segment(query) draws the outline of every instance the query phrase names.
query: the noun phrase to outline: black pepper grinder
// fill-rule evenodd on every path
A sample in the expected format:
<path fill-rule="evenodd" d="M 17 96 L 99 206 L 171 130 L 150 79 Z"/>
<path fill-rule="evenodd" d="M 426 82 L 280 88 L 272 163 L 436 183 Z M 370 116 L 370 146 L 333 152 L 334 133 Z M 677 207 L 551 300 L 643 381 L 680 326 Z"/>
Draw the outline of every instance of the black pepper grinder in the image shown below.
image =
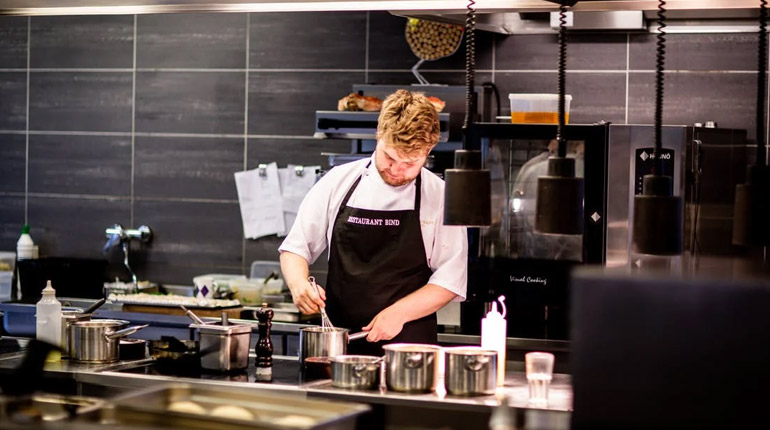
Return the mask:
<path fill-rule="evenodd" d="M 256 359 L 256 382 L 272 382 L 272 363 L 273 347 L 270 336 L 272 321 L 274 315 L 274 311 L 268 307 L 264 302 L 261 307 L 256 312 L 256 316 L 258 320 L 259 338 L 255 347 Z"/>

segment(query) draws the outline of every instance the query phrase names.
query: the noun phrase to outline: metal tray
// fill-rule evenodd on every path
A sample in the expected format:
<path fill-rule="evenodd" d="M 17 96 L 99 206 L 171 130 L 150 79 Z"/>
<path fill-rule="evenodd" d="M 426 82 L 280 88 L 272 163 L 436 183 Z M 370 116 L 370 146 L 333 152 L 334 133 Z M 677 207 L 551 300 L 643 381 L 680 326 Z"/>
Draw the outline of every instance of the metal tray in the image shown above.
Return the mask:
<path fill-rule="evenodd" d="M 309 400 L 301 397 L 249 390 L 203 388 L 186 384 L 171 384 L 133 392 L 113 399 L 117 422 L 132 423 L 157 424 L 162 423 L 176 428 L 224 430 L 233 429 L 286 429 L 295 430 L 318 429 L 351 430 L 355 429 L 356 416 L 369 411 L 368 405 L 320 400 Z M 234 406 L 245 409 L 254 417 L 250 419 L 229 418 L 209 415 L 214 409 L 222 406 Z M 173 402 L 195 402 L 205 410 L 205 414 L 172 411 L 168 409 Z M 288 416 L 299 416 L 305 422 L 292 425 L 286 421 Z"/>
<path fill-rule="evenodd" d="M 67 396 L 51 393 L 35 394 L 31 398 L 0 396 L 0 422 L 11 422 L 31 424 L 72 419 L 83 411 L 92 408 L 102 407 L 105 402 L 96 398 L 77 396 Z"/>

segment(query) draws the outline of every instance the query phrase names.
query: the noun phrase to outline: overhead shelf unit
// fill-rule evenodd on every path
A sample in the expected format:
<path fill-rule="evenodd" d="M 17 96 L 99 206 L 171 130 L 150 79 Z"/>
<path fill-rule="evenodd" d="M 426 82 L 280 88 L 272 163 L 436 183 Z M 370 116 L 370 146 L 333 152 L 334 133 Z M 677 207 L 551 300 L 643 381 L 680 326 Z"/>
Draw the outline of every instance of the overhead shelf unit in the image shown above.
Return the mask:
<path fill-rule="evenodd" d="M 376 140 L 376 134 L 379 112 L 322 111 L 316 111 L 315 118 L 315 138 L 326 139 L 332 138 L 343 139 L 372 140 Z M 439 113 L 439 119 L 440 133 L 439 142 L 447 142 L 449 138 L 449 131 L 450 113 Z"/>

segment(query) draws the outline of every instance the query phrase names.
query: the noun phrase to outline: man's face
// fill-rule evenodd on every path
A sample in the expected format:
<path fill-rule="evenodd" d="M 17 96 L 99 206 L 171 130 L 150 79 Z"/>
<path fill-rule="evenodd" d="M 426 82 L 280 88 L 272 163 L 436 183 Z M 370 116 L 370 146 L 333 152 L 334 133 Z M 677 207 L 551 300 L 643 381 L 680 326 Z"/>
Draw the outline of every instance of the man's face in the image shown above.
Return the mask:
<path fill-rule="evenodd" d="M 395 149 L 390 145 L 381 140 L 379 140 L 377 146 L 375 153 L 375 164 L 378 171 L 383 180 L 388 184 L 392 186 L 399 186 L 407 184 L 417 177 L 427 158 L 428 153 L 420 154 L 414 154 L 406 156 Z"/>

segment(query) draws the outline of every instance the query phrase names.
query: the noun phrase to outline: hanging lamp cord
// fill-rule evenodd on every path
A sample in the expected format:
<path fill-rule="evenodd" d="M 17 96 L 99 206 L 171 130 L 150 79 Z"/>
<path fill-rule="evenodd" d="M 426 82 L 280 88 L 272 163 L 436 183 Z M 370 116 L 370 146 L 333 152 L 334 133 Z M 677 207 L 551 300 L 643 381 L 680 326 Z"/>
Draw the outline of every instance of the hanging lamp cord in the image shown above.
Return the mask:
<path fill-rule="evenodd" d="M 475 83 L 475 32 L 474 34 L 476 20 L 475 13 L 475 0 L 469 0 L 467 7 L 465 30 L 466 60 L 465 64 L 466 80 L 466 113 L 463 128 L 467 130 L 469 126 L 473 121 L 472 115 L 475 111 L 473 94 Z"/>
<path fill-rule="evenodd" d="M 666 2 L 663 0 L 659 0 L 657 17 L 658 29 L 656 55 L 655 90 L 654 136 L 654 144 L 655 166 L 654 175 L 663 175 L 662 144 L 662 138 L 661 134 L 662 128 L 662 117 L 664 90 L 664 85 L 665 49 L 665 34 L 666 22 L 665 24 Z"/>
<path fill-rule="evenodd" d="M 757 147 L 756 164 L 762 166 L 766 165 L 766 136 L 765 119 L 767 79 L 766 75 L 767 71 L 767 55 L 768 47 L 767 24 L 768 15 L 767 10 L 767 0 L 761 0 L 760 5 L 760 23 L 758 47 L 758 67 L 757 90 L 756 115 L 756 135 Z"/>
<path fill-rule="evenodd" d="M 558 71 L 558 125 L 556 138 L 558 145 L 557 157 L 566 157 L 567 147 L 567 141 L 565 133 L 566 113 L 565 103 L 566 85 L 567 40 L 566 33 L 566 7 L 563 1 L 560 3 L 558 40 L 559 46 Z"/>

